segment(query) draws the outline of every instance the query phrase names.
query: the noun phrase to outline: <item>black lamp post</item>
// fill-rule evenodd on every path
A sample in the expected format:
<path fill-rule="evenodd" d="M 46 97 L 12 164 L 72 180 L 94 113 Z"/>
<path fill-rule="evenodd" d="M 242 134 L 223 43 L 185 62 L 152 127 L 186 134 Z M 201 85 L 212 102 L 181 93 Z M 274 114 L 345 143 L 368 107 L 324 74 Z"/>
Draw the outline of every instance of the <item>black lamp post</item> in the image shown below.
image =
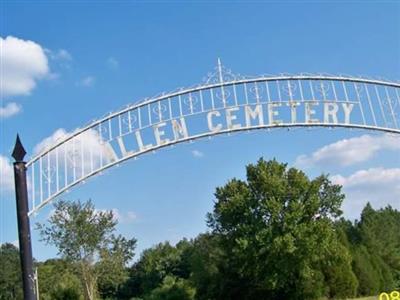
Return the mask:
<path fill-rule="evenodd" d="M 34 279 L 33 264 L 31 240 L 30 227 L 28 212 L 29 211 L 28 202 L 28 197 L 26 173 L 26 162 L 23 161 L 26 152 L 22 144 L 18 135 L 17 136 L 16 143 L 12 155 L 15 160 L 14 165 L 15 190 L 16 196 L 17 217 L 18 225 L 19 245 L 21 266 L 23 283 L 24 300 L 36 300 Z"/>

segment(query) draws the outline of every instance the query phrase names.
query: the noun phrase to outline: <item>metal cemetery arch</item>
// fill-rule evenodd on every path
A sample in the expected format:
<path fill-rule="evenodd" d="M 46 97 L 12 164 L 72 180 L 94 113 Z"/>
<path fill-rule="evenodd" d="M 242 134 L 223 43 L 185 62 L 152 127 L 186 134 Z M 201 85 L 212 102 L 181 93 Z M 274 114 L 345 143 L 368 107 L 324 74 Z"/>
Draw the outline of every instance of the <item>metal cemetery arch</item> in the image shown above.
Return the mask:
<path fill-rule="evenodd" d="M 27 163 L 30 187 L 30 203 L 29 215 L 36 212 L 52 200 L 72 187 L 101 172 L 128 159 L 136 157 L 147 152 L 178 143 L 219 134 L 246 130 L 267 128 L 312 126 L 360 128 L 400 134 L 400 83 L 378 80 L 337 76 L 307 75 L 287 75 L 251 78 L 239 78 L 219 64 L 216 70 L 202 85 L 165 94 L 130 105 L 64 137 L 40 152 Z"/>

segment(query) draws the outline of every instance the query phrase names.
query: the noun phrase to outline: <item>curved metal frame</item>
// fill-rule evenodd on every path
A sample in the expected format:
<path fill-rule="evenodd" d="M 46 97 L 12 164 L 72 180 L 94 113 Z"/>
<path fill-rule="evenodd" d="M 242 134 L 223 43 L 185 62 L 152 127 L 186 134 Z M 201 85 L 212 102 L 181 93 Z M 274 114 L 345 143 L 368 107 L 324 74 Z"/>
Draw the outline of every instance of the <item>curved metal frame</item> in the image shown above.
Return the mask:
<path fill-rule="evenodd" d="M 73 138 L 75 136 L 107 120 L 122 114 L 128 111 L 162 100 L 182 95 L 188 94 L 192 92 L 214 88 L 225 87 L 236 84 L 251 83 L 255 82 L 272 81 L 299 80 L 324 80 L 343 81 L 361 83 L 374 84 L 392 87 L 400 88 L 400 83 L 396 83 L 387 81 L 358 78 L 334 76 L 310 76 L 302 75 L 300 76 L 286 76 L 266 77 L 262 77 L 251 79 L 245 79 L 207 85 L 203 85 L 166 94 L 159 97 L 152 98 L 127 107 L 116 112 L 110 114 L 101 119 L 97 120 L 82 128 L 76 130 L 69 136 L 43 151 L 32 158 L 27 164 L 28 167 L 34 162 L 58 146 Z M 376 130 L 381 130 L 395 133 L 399 133 L 399 130 L 392 131 L 377 127 Z M 364 128 L 368 130 L 372 128 Z"/>
<path fill-rule="evenodd" d="M 254 84 L 265 82 L 267 86 L 269 82 L 288 82 L 292 81 L 301 82 L 313 81 L 348 82 L 354 84 L 360 84 L 385 87 L 388 99 L 387 87 L 394 88 L 396 93 L 399 107 L 399 111 L 395 113 L 400 115 L 400 100 L 397 89 L 400 89 L 400 83 L 378 80 L 337 76 L 300 75 L 298 76 L 285 76 L 263 77 L 225 81 L 221 78 L 220 82 L 212 84 L 207 84 L 174 92 L 149 99 L 129 106 L 93 122 L 84 128 L 78 129 L 68 136 L 62 139 L 33 157 L 27 164 L 28 167 L 47 157 L 48 161 L 52 152 L 66 143 L 82 134 L 116 118 L 119 118 L 127 112 L 138 110 L 147 106 L 150 114 L 152 104 L 159 104 L 159 110 L 161 101 L 179 97 L 186 95 L 203 91 L 221 89 L 223 101 L 225 102 L 224 89 L 249 84 Z M 227 128 L 216 132 L 208 132 L 200 134 L 191 135 L 177 140 L 172 140 L 161 145 L 157 145 L 122 157 L 122 158 L 109 162 L 60 188 L 56 192 L 51 194 L 49 188 L 49 197 L 41 201 L 39 205 L 33 207 L 29 214 L 36 212 L 59 195 L 67 191 L 74 186 L 97 174 L 98 174 L 111 167 L 127 160 L 131 158 L 175 144 L 198 139 L 214 135 L 258 129 L 294 127 L 342 127 L 374 130 L 391 133 L 400 134 L 400 129 L 397 123 L 397 118 L 400 123 L 400 118 L 393 113 L 394 111 L 389 99 L 389 103 L 395 126 L 389 128 L 386 122 L 386 127 L 378 126 L 372 109 L 370 96 L 368 93 L 368 99 L 375 123 L 374 125 L 367 125 L 364 118 L 364 124 L 349 124 L 317 123 L 301 123 L 270 124 L 232 129 Z M 347 99 L 347 103 L 358 103 L 361 107 L 362 118 L 364 115 L 360 98 L 358 98 L 358 102 L 351 102 Z M 162 119 L 160 114 L 160 121 L 169 121 L 178 117 L 173 118 L 170 110 L 170 119 Z M 140 131 L 155 124 L 149 121 L 149 125 L 140 128 Z M 198 114 L 209 112 L 212 109 L 206 110 L 202 109 Z M 383 114 L 381 99 L 379 99 L 379 104 Z M 192 115 L 196 114 L 191 106 Z M 340 103 L 335 93 L 336 102 Z M 325 101 L 321 99 L 318 100 L 314 99 L 314 101 Z M 181 108 L 181 116 L 184 116 Z M 302 101 L 307 102 L 303 97 Z"/>

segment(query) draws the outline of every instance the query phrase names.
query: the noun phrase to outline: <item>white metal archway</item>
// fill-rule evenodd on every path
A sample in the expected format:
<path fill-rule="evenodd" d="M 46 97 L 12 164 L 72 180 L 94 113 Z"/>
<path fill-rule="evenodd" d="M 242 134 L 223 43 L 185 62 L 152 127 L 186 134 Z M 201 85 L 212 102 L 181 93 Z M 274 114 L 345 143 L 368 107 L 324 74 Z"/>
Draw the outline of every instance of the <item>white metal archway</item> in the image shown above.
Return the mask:
<path fill-rule="evenodd" d="M 28 162 L 30 186 L 30 208 L 29 215 L 36 212 L 52 200 L 74 186 L 103 171 L 126 160 L 160 148 L 213 135 L 264 128 L 317 126 L 358 128 L 400 134 L 400 83 L 380 80 L 342 76 L 320 75 L 285 75 L 248 78 L 235 75 L 219 63 L 215 73 L 211 73 L 203 84 L 193 87 L 161 95 L 135 103 L 93 122 L 87 126 L 62 137 L 53 144 L 42 150 Z"/>

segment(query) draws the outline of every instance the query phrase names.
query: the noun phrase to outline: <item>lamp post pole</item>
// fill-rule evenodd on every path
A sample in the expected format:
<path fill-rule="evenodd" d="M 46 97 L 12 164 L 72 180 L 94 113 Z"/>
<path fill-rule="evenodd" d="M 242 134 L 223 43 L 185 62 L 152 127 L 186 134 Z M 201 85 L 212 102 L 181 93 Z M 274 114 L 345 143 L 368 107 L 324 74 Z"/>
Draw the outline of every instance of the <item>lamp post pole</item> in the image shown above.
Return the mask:
<path fill-rule="evenodd" d="M 36 300 L 35 289 L 33 266 L 33 262 L 31 240 L 30 226 L 28 213 L 29 209 L 28 204 L 28 198 L 26 168 L 26 162 L 23 160 L 26 153 L 18 135 L 17 136 L 16 143 L 12 155 L 15 160 L 14 165 L 15 191 L 16 197 L 17 217 L 18 225 L 19 247 L 23 285 L 24 300 Z"/>

